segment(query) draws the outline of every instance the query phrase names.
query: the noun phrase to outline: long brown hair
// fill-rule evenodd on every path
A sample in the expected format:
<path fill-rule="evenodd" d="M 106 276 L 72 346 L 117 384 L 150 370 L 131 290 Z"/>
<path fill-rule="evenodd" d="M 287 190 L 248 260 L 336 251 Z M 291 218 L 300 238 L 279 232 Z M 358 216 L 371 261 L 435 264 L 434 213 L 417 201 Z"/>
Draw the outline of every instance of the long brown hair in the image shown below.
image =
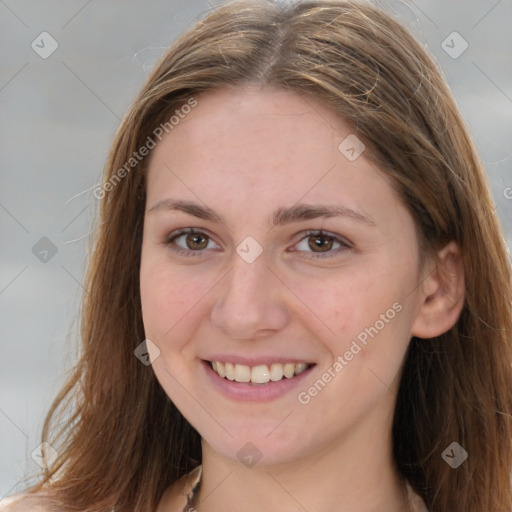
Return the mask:
<path fill-rule="evenodd" d="M 167 486 L 201 462 L 200 438 L 162 390 L 151 369 L 134 357 L 134 350 L 144 338 L 139 291 L 139 272 L 148 157 L 141 160 L 120 177 L 119 170 L 174 111 L 206 91 L 251 83 L 276 86 L 319 99 L 343 117 L 367 147 L 365 155 L 391 177 L 395 190 L 416 221 L 422 254 L 430 255 L 452 239 L 461 247 L 465 276 L 465 303 L 457 324 L 443 335 L 429 340 L 412 339 L 407 353 L 394 416 L 393 447 L 396 467 L 433 512 L 509 512 L 512 508 L 510 473 L 512 463 L 511 268 L 482 164 L 449 91 L 430 57 L 404 28 L 380 10 L 372 6 L 340 1 L 305 2 L 287 6 L 257 0 L 224 5 L 211 13 L 175 42 L 154 70 L 119 127 L 106 166 L 100 220 L 85 287 L 81 327 L 82 355 L 63 391 L 57 397 L 45 421 L 43 436 L 60 454 L 33 491 L 65 509 L 87 511 L 154 510 Z M 440 455 L 453 441 L 459 443 L 469 454 L 467 461 L 453 470 Z"/>

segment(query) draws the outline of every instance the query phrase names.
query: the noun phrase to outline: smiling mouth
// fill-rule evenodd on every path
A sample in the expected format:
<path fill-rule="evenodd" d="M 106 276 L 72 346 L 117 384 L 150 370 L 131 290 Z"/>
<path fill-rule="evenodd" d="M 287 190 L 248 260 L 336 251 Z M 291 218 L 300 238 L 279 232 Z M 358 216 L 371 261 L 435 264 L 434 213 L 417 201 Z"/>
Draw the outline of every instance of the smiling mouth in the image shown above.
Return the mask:
<path fill-rule="evenodd" d="M 300 374 L 311 367 L 314 364 L 300 363 L 288 363 L 284 364 L 276 363 L 268 365 L 264 365 L 250 366 L 217 361 L 209 362 L 213 371 L 226 380 L 242 383 L 266 384 L 270 382 L 276 382 L 285 379 L 290 379 Z"/>

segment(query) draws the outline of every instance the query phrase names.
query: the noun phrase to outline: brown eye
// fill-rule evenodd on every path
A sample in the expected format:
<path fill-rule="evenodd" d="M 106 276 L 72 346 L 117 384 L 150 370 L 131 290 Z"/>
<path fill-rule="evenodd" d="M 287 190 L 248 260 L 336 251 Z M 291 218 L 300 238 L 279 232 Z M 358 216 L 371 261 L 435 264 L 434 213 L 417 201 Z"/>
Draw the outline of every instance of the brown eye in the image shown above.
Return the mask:
<path fill-rule="evenodd" d="M 175 252 L 179 254 L 195 256 L 198 255 L 206 254 L 206 250 L 219 248 L 208 235 L 200 231 L 196 231 L 192 228 L 181 228 L 169 236 L 165 243 Z"/>
<path fill-rule="evenodd" d="M 355 246 L 340 236 L 324 232 L 320 230 L 312 230 L 303 233 L 303 238 L 294 247 L 293 251 L 297 251 L 313 258 L 324 258 L 337 256 L 341 256 L 347 249 L 351 249 Z"/>
<path fill-rule="evenodd" d="M 206 248 L 208 244 L 208 237 L 202 234 L 198 233 L 193 233 L 186 236 L 185 242 L 188 248 L 192 250 L 198 250 Z"/>
<path fill-rule="evenodd" d="M 330 236 L 324 235 L 313 235 L 308 237 L 308 244 L 311 249 L 315 252 L 327 252 L 331 250 L 334 242 L 334 238 Z"/>

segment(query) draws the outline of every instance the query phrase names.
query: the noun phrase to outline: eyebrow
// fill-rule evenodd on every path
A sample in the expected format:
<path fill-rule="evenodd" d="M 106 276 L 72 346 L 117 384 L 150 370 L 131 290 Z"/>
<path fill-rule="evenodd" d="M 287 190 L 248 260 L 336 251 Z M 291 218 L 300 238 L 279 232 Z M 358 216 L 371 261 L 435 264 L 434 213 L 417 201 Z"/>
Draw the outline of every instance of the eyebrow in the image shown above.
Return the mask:
<path fill-rule="evenodd" d="M 375 221 L 367 215 L 339 204 L 331 205 L 317 205 L 297 204 L 291 207 L 277 209 L 274 213 L 272 222 L 273 226 L 285 225 L 290 223 L 324 217 L 346 217 L 365 224 L 369 226 L 376 226 Z M 158 201 L 148 210 L 148 215 L 160 211 L 180 211 L 204 220 L 225 224 L 223 217 L 208 207 L 186 200 L 174 200 L 169 198 Z"/>

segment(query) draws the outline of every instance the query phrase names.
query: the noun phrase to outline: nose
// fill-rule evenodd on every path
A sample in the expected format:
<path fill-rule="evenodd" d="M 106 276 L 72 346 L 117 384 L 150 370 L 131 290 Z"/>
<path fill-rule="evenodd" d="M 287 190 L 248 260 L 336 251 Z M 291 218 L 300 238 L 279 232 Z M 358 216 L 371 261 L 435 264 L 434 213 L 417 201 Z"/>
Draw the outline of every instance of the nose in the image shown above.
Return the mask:
<path fill-rule="evenodd" d="M 233 257 L 233 268 L 219 284 L 216 300 L 211 312 L 211 320 L 214 326 L 232 339 L 249 340 L 267 336 L 284 328 L 289 320 L 289 313 L 285 301 L 285 294 L 284 285 L 269 268 L 264 257 L 260 257 L 251 263 L 244 261 L 236 252 Z"/>

